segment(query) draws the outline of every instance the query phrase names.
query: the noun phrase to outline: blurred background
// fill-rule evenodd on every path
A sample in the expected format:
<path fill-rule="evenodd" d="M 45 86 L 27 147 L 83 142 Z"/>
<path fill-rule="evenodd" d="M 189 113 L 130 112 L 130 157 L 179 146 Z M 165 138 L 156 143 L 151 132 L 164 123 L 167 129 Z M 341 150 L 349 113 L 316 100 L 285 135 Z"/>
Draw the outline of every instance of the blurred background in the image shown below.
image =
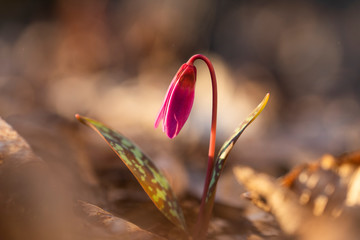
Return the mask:
<path fill-rule="evenodd" d="M 360 145 L 360 67 L 360 3 L 354 0 L 340 1 L 323 0 L 293 1 L 278 1 L 194 0 L 190 1 L 132 0 L 82 0 L 78 1 L 62 0 L 2 0 L 0 10 L 0 116 L 11 123 L 26 121 L 38 122 L 38 128 L 30 130 L 34 134 L 53 127 L 53 118 L 44 116 L 56 116 L 77 126 L 74 114 L 79 113 L 102 121 L 132 139 L 154 159 L 166 165 L 170 158 L 197 169 L 205 168 L 211 115 L 211 93 L 209 73 L 204 63 L 196 62 L 198 73 L 194 108 L 184 129 L 176 139 L 170 140 L 158 129 L 154 129 L 153 125 L 169 84 L 179 67 L 193 54 L 202 53 L 213 61 L 218 80 L 219 96 L 218 125 L 218 148 L 269 91 L 271 96 L 267 108 L 241 137 L 229 158 L 228 165 L 241 163 L 278 176 L 297 164 L 314 160 L 326 153 L 337 155 L 350 151 L 358 150 Z M 81 127 L 79 134 L 89 135 L 87 139 L 102 150 L 106 148 L 96 136 L 87 129 Z"/>

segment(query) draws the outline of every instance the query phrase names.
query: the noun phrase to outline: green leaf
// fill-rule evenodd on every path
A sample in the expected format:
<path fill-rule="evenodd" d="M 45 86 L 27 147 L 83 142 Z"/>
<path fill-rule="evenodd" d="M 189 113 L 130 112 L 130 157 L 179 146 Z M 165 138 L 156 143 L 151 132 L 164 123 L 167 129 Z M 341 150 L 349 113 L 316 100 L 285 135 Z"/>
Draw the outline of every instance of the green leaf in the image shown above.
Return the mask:
<path fill-rule="evenodd" d="M 136 178 L 155 205 L 172 223 L 186 231 L 187 229 L 182 211 L 175 197 L 167 180 L 147 156 L 136 146 L 129 140 L 117 132 L 109 128 L 97 121 L 76 114 L 76 118 L 81 122 L 95 130 L 98 134 L 102 136 L 112 149 L 124 163 Z"/>
<path fill-rule="evenodd" d="M 236 142 L 245 129 L 251 124 L 262 111 L 265 107 L 268 101 L 269 97 L 269 93 L 268 92 L 262 101 L 245 120 L 240 125 L 238 128 L 236 128 L 233 134 L 223 145 L 219 151 L 214 165 L 210 183 L 209 186 L 206 199 L 206 203 L 210 202 L 211 206 L 215 196 L 215 192 L 217 183 L 223 168 L 228 155 Z"/>

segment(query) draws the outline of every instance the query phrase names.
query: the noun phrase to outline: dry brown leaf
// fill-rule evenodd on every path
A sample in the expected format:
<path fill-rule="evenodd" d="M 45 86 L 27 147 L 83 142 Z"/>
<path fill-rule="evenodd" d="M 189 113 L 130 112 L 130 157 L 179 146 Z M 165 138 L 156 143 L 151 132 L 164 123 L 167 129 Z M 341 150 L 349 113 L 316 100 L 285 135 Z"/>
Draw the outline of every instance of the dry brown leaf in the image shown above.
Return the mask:
<path fill-rule="evenodd" d="M 302 209 L 301 205 L 298 202 L 295 194 L 283 187 L 273 178 L 265 174 L 258 173 L 248 167 L 242 167 L 238 166 L 234 168 L 234 173 L 238 180 L 240 182 L 245 185 L 245 186 L 252 194 L 256 194 L 262 197 L 258 199 L 266 200 L 267 205 L 269 206 L 269 210 L 275 215 L 278 220 L 281 227 L 284 231 L 291 234 L 296 232 L 299 228 L 299 224 L 303 221 L 310 216 L 310 212 Z M 262 203 L 262 201 L 257 201 L 254 203 L 258 204 Z"/>
<path fill-rule="evenodd" d="M 103 234 L 115 238 L 117 237 L 123 239 L 135 240 L 137 239 L 142 240 L 151 239 L 157 240 L 165 239 L 161 237 L 149 232 L 144 230 L 133 224 L 125 220 L 115 216 L 99 207 L 92 204 L 80 201 L 78 203 L 78 208 L 88 221 L 88 222 L 97 227 L 102 229 Z"/>
<path fill-rule="evenodd" d="M 0 118 L 0 206 L 0 233 L 3 239 L 9 239 L 66 239 L 68 233 L 71 225 L 69 221 L 63 221 L 69 217 L 70 212 L 65 210 L 70 202 L 68 196 L 57 180 L 52 176 L 44 162 L 34 154 L 26 141 L 4 121 Z"/>
<path fill-rule="evenodd" d="M 338 158 L 328 155 L 326 155 L 318 162 L 303 165 L 296 167 L 288 174 L 282 178 L 277 180 L 272 177 L 262 173 L 258 173 L 251 168 L 238 166 L 234 168 L 234 173 L 239 182 L 243 184 L 249 191 L 246 195 L 255 205 L 266 211 L 270 211 L 276 218 L 284 232 L 291 235 L 296 235 L 303 239 L 357 239 L 359 231 L 353 223 L 358 221 L 360 216 L 359 199 L 360 174 L 359 173 L 360 153 L 353 153 L 344 155 Z"/>

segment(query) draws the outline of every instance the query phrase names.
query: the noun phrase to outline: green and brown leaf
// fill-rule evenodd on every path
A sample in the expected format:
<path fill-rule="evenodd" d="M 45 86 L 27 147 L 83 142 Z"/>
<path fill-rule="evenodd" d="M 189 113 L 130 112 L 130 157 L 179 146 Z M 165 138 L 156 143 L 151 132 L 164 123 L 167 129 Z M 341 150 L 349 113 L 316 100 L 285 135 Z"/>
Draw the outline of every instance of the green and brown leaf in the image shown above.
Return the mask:
<path fill-rule="evenodd" d="M 76 118 L 81 122 L 95 130 L 99 134 L 100 134 L 124 163 L 136 178 L 155 205 L 172 223 L 186 231 L 187 229 L 182 211 L 173 193 L 167 180 L 147 156 L 135 145 L 129 140 L 117 132 L 97 121 L 76 114 Z"/>
<path fill-rule="evenodd" d="M 262 111 L 265 107 L 268 101 L 269 97 L 269 92 L 264 98 L 261 103 L 257 106 L 239 126 L 240 127 L 236 128 L 233 134 L 223 145 L 219 151 L 215 162 L 207 195 L 206 202 L 209 202 L 209 199 L 214 197 L 217 183 L 223 168 L 226 160 L 231 150 L 236 142 L 240 136 L 244 131 L 257 117 Z"/>

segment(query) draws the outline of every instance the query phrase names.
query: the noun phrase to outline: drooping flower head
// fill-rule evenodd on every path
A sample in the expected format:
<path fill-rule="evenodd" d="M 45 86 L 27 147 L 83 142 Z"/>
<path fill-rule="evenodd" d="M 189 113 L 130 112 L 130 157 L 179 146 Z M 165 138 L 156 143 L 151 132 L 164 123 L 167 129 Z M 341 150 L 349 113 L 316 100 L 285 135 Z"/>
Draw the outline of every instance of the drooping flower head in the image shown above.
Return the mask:
<path fill-rule="evenodd" d="M 178 135 L 178 134 L 187 120 L 191 111 L 194 99 L 194 94 L 196 78 L 196 70 L 195 66 L 191 64 L 187 63 L 183 64 L 174 77 L 169 87 L 167 92 L 162 106 L 155 122 L 155 128 L 157 128 L 161 120 L 163 120 L 163 132 L 165 132 L 169 138 L 173 138 Z"/>

